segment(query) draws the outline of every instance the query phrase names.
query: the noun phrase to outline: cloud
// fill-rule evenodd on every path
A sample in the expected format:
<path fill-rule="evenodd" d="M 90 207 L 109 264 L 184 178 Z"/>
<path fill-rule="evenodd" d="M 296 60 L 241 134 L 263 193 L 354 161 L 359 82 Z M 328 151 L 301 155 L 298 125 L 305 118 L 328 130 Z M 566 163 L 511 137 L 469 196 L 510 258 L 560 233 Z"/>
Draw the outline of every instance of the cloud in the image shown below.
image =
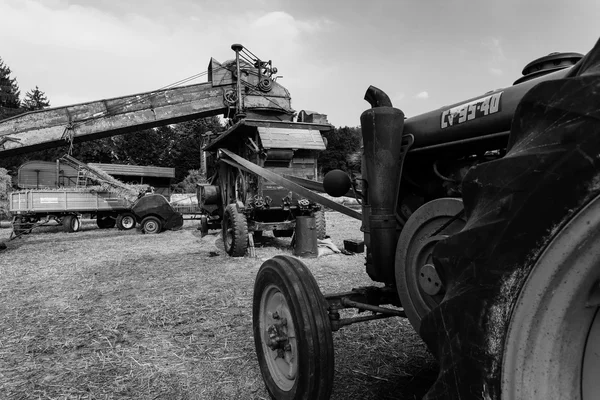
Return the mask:
<path fill-rule="evenodd" d="M 391 100 L 393 105 L 397 107 L 405 97 L 405 93 L 401 92 L 398 92 L 391 96 Z"/>
<path fill-rule="evenodd" d="M 506 57 L 503 50 L 501 38 L 495 37 L 488 37 L 483 40 L 483 46 L 488 50 L 491 55 L 492 62 L 502 62 L 506 60 Z"/>
<path fill-rule="evenodd" d="M 417 99 L 428 99 L 429 97 L 429 95 L 427 91 L 423 91 L 414 96 Z"/>
<path fill-rule="evenodd" d="M 205 71 L 211 56 L 222 62 L 235 57 L 230 45 L 239 42 L 263 60 L 273 59 L 274 64 L 285 78 L 280 83 L 290 90 L 295 101 L 302 100 L 301 108 L 313 109 L 314 88 L 319 88 L 329 76 L 335 75 L 339 66 L 332 64 L 325 65 L 311 57 L 323 31 L 336 29 L 336 24 L 320 16 L 301 18 L 269 6 L 262 9 L 258 6 L 238 13 L 224 13 L 222 6 L 200 6 L 190 0 L 172 0 L 167 7 L 147 7 L 139 0 L 124 2 L 101 0 L 90 3 L 85 0 L 0 0 L 2 19 L 0 26 L 0 37 L 11 37 L 11 41 L 2 42 L 2 58 L 11 68 L 23 93 L 37 85 L 45 92 L 53 106 L 114 97 L 153 90 Z M 188 83 L 203 82 L 205 78 Z M 145 0 L 153 4 L 159 0 Z"/>
<path fill-rule="evenodd" d="M 489 71 L 492 75 L 498 76 L 502 76 L 504 74 L 503 70 L 498 68 L 491 67 L 490 66 Z"/>

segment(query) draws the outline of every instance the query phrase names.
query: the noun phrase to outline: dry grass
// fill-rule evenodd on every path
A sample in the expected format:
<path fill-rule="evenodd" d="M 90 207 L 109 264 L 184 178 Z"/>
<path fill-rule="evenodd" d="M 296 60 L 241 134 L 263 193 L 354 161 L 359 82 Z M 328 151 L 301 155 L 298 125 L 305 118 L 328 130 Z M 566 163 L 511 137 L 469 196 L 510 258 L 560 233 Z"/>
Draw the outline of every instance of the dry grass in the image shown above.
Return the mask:
<path fill-rule="evenodd" d="M 254 278 L 262 262 L 277 254 L 290 254 L 289 241 L 267 237 L 268 246 L 256 248 L 257 258 L 228 258 L 215 231 L 201 239 L 195 223 L 187 221 L 183 230 L 145 236 L 136 231 L 98 230 L 93 221 L 86 221 L 79 233 L 68 234 L 55 227 L 40 228 L 32 234 L 8 243 L 9 249 L 0 255 L 0 399 L 267 399 L 254 350 L 251 309 Z M 336 366 L 333 399 L 419 399 L 436 375 L 436 366 L 406 320 L 396 318 L 354 325 L 335 332 Z M 371 283 L 363 270 L 363 256 L 333 255 L 306 261 L 324 292 L 339 291 Z M 328 231 L 340 247 L 343 239 L 359 238 L 358 223 L 336 213 L 327 213 Z M 1 229 L 0 240 L 8 238 L 9 229 Z"/>

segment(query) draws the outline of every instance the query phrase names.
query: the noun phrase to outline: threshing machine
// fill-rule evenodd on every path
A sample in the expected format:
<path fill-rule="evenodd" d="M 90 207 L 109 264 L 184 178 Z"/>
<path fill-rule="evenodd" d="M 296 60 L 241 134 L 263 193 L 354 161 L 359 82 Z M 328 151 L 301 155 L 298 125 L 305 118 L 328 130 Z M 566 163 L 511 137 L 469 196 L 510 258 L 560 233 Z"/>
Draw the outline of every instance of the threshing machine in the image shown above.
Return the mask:
<path fill-rule="evenodd" d="M 26 113 L 0 122 L 0 156 L 14 154 L 138 131 L 143 129 L 215 115 L 230 117 L 231 127 L 207 144 L 206 151 L 214 153 L 218 162 L 217 174 L 212 177 L 210 184 L 200 187 L 200 204 L 207 212 L 202 221 L 203 229 L 222 227 L 226 251 L 233 256 L 241 256 L 263 231 L 272 230 L 276 236 L 292 236 L 296 217 L 300 215 L 315 216 L 318 238 L 325 235 L 325 220 L 322 207 L 305 188 L 306 196 L 266 177 L 287 175 L 291 178 L 302 180 L 315 180 L 317 175 L 317 154 L 326 147 L 320 132 L 332 129 L 325 116 L 317 113 L 301 111 L 297 116 L 291 105 L 290 93 L 277 82 L 277 70 L 270 61 L 263 61 L 239 44 L 234 44 L 235 58 L 222 64 L 211 58 L 208 68 L 208 82 L 111 99 Z"/>

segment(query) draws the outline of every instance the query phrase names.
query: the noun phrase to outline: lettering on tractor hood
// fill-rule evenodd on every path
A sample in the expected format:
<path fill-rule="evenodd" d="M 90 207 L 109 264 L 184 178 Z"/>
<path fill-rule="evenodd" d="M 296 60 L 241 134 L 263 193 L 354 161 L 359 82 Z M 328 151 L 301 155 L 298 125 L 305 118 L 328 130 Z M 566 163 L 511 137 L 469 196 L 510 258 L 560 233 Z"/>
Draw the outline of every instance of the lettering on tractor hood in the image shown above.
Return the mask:
<path fill-rule="evenodd" d="M 441 128 L 443 129 L 454 125 L 458 125 L 478 118 L 497 113 L 497 112 L 501 111 L 501 99 L 503 92 L 499 92 L 462 104 L 451 108 L 442 112 L 441 117 Z"/>

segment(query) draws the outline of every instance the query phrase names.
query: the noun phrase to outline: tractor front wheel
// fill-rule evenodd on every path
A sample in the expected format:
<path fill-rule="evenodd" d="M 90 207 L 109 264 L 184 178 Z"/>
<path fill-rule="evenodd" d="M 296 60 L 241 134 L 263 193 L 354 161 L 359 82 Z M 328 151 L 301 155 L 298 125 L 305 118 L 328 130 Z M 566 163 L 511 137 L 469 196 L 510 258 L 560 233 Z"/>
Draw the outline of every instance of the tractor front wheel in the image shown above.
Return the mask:
<path fill-rule="evenodd" d="M 287 256 L 277 256 L 268 260 L 261 266 L 254 285 L 253 306 L 253 328 L 255 345 L 261 371 L 267 390 L 273 398 L 296 400 L 304 399 L 319 400 L 329 399 L 332 389 L 334 366 L 334 356 L 332 336 L 326 301 L 310 271 L 300 260 Z"/>

